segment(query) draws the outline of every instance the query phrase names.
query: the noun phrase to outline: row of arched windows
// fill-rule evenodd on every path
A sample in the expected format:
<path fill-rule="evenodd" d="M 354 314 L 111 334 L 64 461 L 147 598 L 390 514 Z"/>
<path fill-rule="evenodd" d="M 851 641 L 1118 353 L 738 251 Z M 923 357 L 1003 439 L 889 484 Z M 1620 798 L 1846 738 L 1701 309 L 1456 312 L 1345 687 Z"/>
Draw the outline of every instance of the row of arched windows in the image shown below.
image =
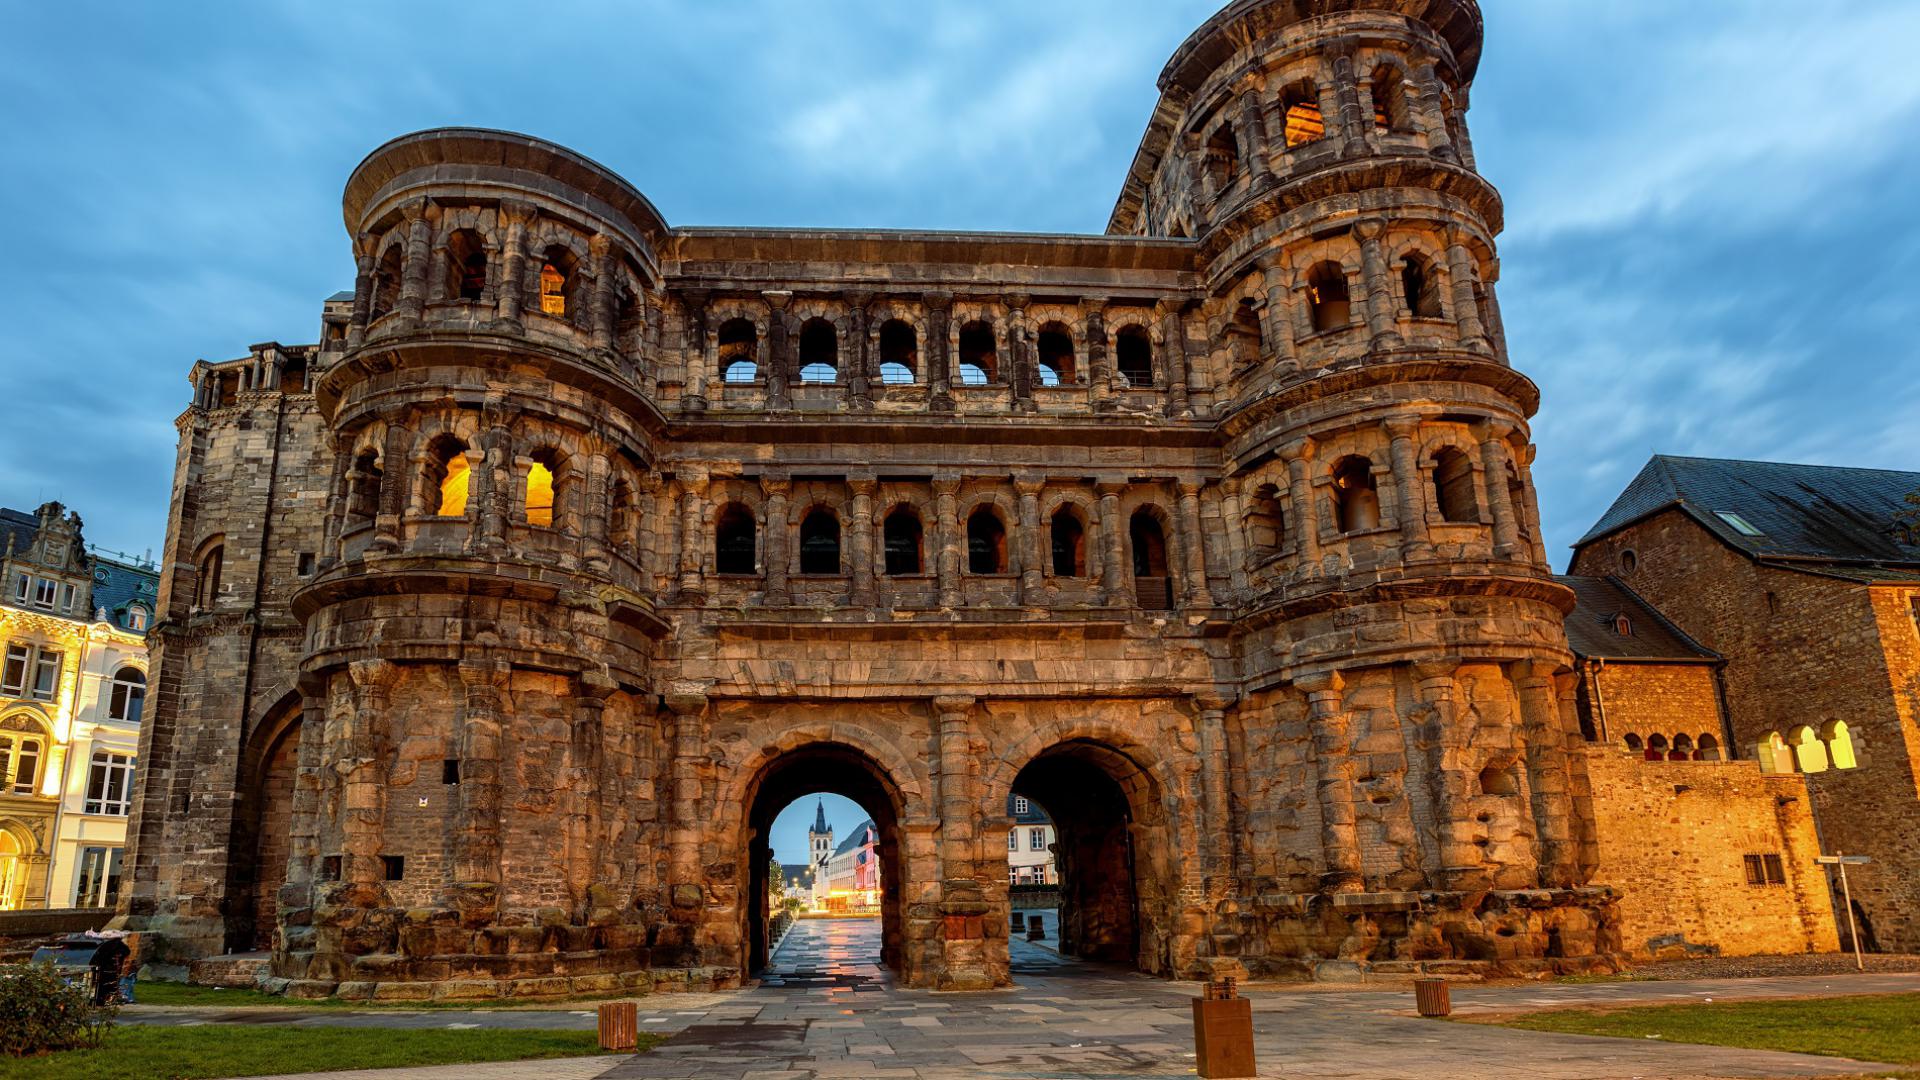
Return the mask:
<path fill-rule="evenodd" d="M 959 327 L 953 383 L 964 386 L 1001 384 L 1006 381 L 998 350 L 999 337 L 995 325 L 989 320 L 972 320 Z M 804 384 L 833 384 L 840 381 L 842 369 L 838 328 L 828 319 L 817 317 L 802 323 L 798 341 L 799 380 Z M 725 384 L 752 384 L 762 377 L 758 331 L 752 319 L 732 318 L 720 325 L 717 336 L 718 369 Z M 1040 386 L 1076 385 L 1086 377 L 1077 360 L 1072 330 L 1064 323 L 1053 321 L 1042 324 L 1033 337 L 1036 379 Z M 881 383 L 889 385 L 911 385 L 923 379 L 917 330 L 911 323 L 895 317 L 880 324 L 878 337 Z M 1139 324 L 1126 324 L 1114 334 L 1115 370 L 1132 387 L 1150 388 L 1154 385 L 1153 348 L 1149 332 Z"/>
<path fill-rule="evenodd" d="M 1820 773 L 1832 769 L 1842 770 L 1856 768 L 1858 763 L 1849 727 L 1845 722 L 1836 720 L 1825 723 L 1817 729 L 1811 725 L 1799 725 L 1783 736 L 1779 731 L 1770 732 L 1757 746 L 1756 755 L 1762 771 L 1768 773 Z"/>
<path fill-rule="evenodd" d="M 1318 334 L 1344 329 L 1352 324 L 1353 306 L 1346 270 L 1337 262 L 1325 259 L 1308 269 L 1306 293 L 1312 332 Z M 1399 268 L 1399 294 L 1396 299 L 1405 314 L 1414 318 L 1429 319 L 1444 319 L 1438 273 L 1429 257 L 1416 252 L 1409 252 L 1402 257 Z"/>
<path fill-rule="evenodd" d="M 1316 143 L 1326 137 L 1329 125 L 1322 106 L 1321 87 L 1311 78 L 1301 78 L 1287 84 L 1278 92 L 1277 111 L 1280 126 L 1279 141 L 1283 149 L 1290 150 Z M 1372 131 L 1378 135 L 1416 133 L 1408 78 L 1397 63 L 1384 61 L 1376 65 L 1364 85 L 1371 99 Z M 1233 119 L 1222 119 L 1207 139 L 1203 152 L 1203 171 L 1215 192 L 1223 191 L 1242 175 L 1243 138 Z"/>
<path fill-rule="evenodd" d="M 1353 453 L 1336 460 L 1330 468 L 1331 521 L 1340 533 L 1361 532 L 1382 527 L 1381 507 L 1372 459 Z M 1464 451 L 1447 445 L 1434 452 L 1430 460 L 1431 505 L 1444 523 L 1466 524 L 1483 522 L 1472 461 Z M 1256 558 L 1265 558 L 1283 551 L 1289 535 L 1283 500 L 1287 492 L 1279 482 L 1261 484 L 1252 491 L 1243 522 L 1249 548 Z M 1515 507 L 1524 506 L 1524 486 L 1517 475 L 1508 474 L 1508 495 Z"/>
<path fill-rule="evenodd" d="M 1629 751 L 1642 756 L 1648 761 L 1716 761 L 1722 759 L 1718 739 L 1710 733 L 1701 733 L 1697 737 L 1681 732 L 1670 737 L 1657 733 L 1643 738 L 1639 735 L 1629 733 L 1624 738 L 1624 745 Z"/>

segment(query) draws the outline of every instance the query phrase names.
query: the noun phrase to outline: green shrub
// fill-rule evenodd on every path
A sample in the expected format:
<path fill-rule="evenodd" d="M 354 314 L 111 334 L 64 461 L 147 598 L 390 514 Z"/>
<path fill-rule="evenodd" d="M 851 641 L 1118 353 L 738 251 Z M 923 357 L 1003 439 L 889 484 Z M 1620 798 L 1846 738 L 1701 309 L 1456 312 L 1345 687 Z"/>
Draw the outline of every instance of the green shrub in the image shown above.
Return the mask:
<path fill-rule="evenodd" d="M 23 1056 L 73 1048 L 98 1046 L 113 1022 L 116 1009 L 93 1006 L 84 982 L 67 983 L 49 964 L 0 966 L 0 1055 Z"/>

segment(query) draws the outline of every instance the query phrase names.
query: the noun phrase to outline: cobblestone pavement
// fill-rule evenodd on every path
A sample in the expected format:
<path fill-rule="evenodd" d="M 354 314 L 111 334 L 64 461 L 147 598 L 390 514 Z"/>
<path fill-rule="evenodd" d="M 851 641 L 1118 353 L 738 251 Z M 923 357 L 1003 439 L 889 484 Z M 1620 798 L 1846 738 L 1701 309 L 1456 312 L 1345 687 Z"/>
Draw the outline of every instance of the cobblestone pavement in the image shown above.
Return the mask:
<path fill-rule="evenodd" d="M 1170 983 L 1108 966 L 1080 962 L 1018 939 L 1011 945 L 1015 990 L 947 995 L 898 989 L 878 963 L 878 920 L 804 920 L 781 942 L 760 988 L 725 994 L 657 996 L 640 1000 L 640 1029 L 675 1036 L 660 1048 L 640 1056 L 327 1075 L 395 1080 L 584 1080 L 602 1069 L 606 1080 L 808 1080 L 812 1078 L 1091 1078 L 1193 1076 L 1190 985 Z M 1834 1058 L 1529 1032 L 1418 1019 L 1406 988 L 1316 986 L 1252 987 L 1261 1076 L 1527 1080 L 1831 1076 L 1869 1072 L 1869 1065 Z M 1920 991 L 1920 977 L 1911 973 L 1817 977 L 1455 987 L 1455 1013 L 1469 1016 L 1557 1007 Z M 121 1014 L 131 1022 L 429 1028 L 593 1028 L 591 1009 L 445 1011 L 162 1008 L 138 1005 Z"/>

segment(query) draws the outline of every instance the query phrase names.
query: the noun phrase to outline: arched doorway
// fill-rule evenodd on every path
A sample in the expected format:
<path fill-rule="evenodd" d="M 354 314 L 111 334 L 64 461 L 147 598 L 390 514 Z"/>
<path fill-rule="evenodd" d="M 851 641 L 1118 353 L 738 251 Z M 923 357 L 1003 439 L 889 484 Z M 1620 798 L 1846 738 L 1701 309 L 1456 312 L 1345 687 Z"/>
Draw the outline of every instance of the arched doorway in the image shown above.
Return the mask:
<path fill-rule="evenodd" d="M 34 852 L 34 845 L 29 833 L 10 822 L 0 821 L 0 912 L 20 909 L 26 886 L 29 867 L 28 859 Z"/>
<path fill-rule="evenodd" d="M 1168 926 L 1159 886 L 1169 853 L 1157 785 L 1141 763 L 1122 751 L 1093 739 L 1075 739 L 1056 744 L 1033 757 L 1014 778 L 1012 795 L 1040 806 L 1052 820 L 1054 832 L 1054 871 L 1059 886 L 1058 949 L 1063 956 L 1125 964 L 1152 974 L 1169 973 Z"/>
<path fill-rule="evenodd" d="M 770 841 L 774 819 L 793 802 L 819 792 L 838 794 L 858 805 L 870 817 L 877 841 L 870 846 L 879 876 L 880 963 L 897 974 L 903 974 L 904 942 L 901 838 L 899 826 L 902 802 L 897 787 L 878 763 L 857 749 L 836 743 L 811 743 L 780 754 L 760 770 L 749 787 L 748 808 L 743 825 L 741 878 L 749 882 L 740 939 L 745 947 L 743 970 L 755 975 L 767 968 L 770 953 L 771 871 L 775 853 Z"/>
<path fill-rule="evenodd" d="M 229 896 L 234 898 L 228 923 L 228 948 L 235 952 L 271 950 L 278 918 L 281 888 L 286 882 L 292 842 L 292 816 L 302 722 L 298 697 L 292 695 L 256 727 L 242 754 L 241 802 L 235 811 L 229 871 Z"/>

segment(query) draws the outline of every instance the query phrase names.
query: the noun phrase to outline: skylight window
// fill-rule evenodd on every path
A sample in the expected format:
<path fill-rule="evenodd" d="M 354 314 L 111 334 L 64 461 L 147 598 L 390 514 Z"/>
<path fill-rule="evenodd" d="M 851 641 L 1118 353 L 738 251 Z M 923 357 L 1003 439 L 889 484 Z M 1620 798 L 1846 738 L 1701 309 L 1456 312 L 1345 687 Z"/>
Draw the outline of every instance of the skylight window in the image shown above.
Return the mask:
<path fill-rule="evenodd" d="M 1764 535 L 1761 531 L 1745 519 L 1736 513 L 1721 511 L 1715 511 L 1716 516 L 1744 536 L 1756 537 Z"/>

